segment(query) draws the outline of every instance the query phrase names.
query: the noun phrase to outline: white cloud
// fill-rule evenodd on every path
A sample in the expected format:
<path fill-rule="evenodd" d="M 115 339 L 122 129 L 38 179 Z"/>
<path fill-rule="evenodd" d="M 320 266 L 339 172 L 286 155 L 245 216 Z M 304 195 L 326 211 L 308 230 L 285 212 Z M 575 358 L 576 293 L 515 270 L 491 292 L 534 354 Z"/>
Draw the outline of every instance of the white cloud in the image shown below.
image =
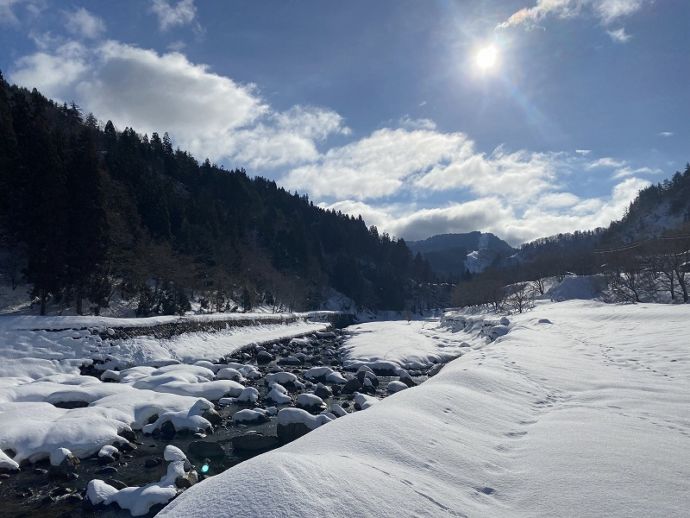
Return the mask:
<path fill-rule="evenodd" d="M 624 43 L 628 42 L 632 37 L 626 32 L 624 28 L 618 28 L 620 29 L 610 30 L 606 32 L 611 38 L 614 41 L 618 43 Z"/>
<path fill-rule="evenodd" d="M 556 192 L 552 193 L 549 193 L 539 198 L 537 202 L 539 206 L 545 209 L 557 209 L 575 206 L 577 204 L 582 200 L 576 195 L 569 192 Z"/>
<path fill-rule="evenodd" d="M 358 200 L 375 199 L 393 195 L 404 189 L 423 192 L 468 189 L 478 196 L 511 197 L 515 203 L 523 202 L 552 187 L 556 166 L 561 165 L 559 154 L 544 154 L 521 151 L 510 153 L 498 148 L 488 156 L 475 150 L 475 143 L 462 133 L 446 133 L 435 130 L 432 122 L 418 129 L 396 128 L 382 128 L 363 138 L 340 147 L 332 148 L 312 162 L 293 169 L 281 180 L 288 188 L 306 191 L 319 198 L 350 198 Z"/>
<path fill-rule="evenodd" d="M 626 165 L 626 161 L 622 160 L 615 159 L 610 157 L 603 157 L 589 163 L 584 167 L 588 170 L 599 168 L 618 168 L 622 167 Z"/>
<path fill-rule="evenodd" d="M 588 149 L 576 149 L 575 152 L 579 155 L 585 156 L 590 154 L 592 150 Z"/>
<path fill-rule="evenodd" d="M 226 140 L 227 152 L 237 160 L 256 168 L 274 168 L 287 165 L 292 165 L 317 160 L 320 155 L 315 144 L 333 134 L 349 134 L 350 130 L 343 123 L 342 117 L 334 111 L 312 107 L 296 106 L 286 111 L 269 115 L 264 123 L 235 132 Z"/>
<path fill-rule="evenodd" d="M 94 39 L 99 37 L 105 32 L 106 28 L 104 21 L 100 18 L 82 7 L 73 11 L 63 13 L 66 20 L 66 28 L 73 34 L 86 38 Z"/>
<path fill-rule="evenodd" d="M 452 160 L 457 154 L 470 154 L 464 149 L 473 145 L 462 133 L 440 133 L 435 131 L 421 129 L 413 130 L 384 128 L 374 132 L 368 136 L 340 147 L 331 148 L 312 163 L 291 170 L 282 181 L 288 188 L 305 190 L 318 197 L 354 198 L 360 200 L 383 197 L 394 194 L 403 186 L 404 180 L 413 175 L 428 172 L 434 165 Z"/>
<path fill-rule="evenodd" d="M 649 185 L 647 181 L 636 178 L 628 178 L 614 186 L 610 194 L 604 197 L 581 199 L 570 193 L 554 193 L 543 197 L 538 203 L 520 208 L 514 206 L 507 200 L 496 197 L 485 197 L 462 203 L 452 203 L 444 207 L 426 208 L 391 206 L 373 206 L 362 202 L 347 200 L 324 206 L 355 215 L 361 215 L 368 224 L 374 224 L 382 231 L 411 240 L 423 239 L 431 235 L 443 233 L 459 233 L 477 230 L 494 233 L 515 245 L 541 237 L 560 233 L 606 226 L 613 220 L 620 219 L 630 203 L 641 189 Z"/>
<path fill-rule="evenodd" d="M 15 65 L 15 69 L 9 74 L 12 82 L 31 88 L 35 87 L 45 95 L 65 101 L 72 100 L 70 87 L 88 71 L 87 52 L 83 46 L 76 42 L 70 42 L 60 46 L 52 53 L 42 51 L 20 58 Z"/>
<path fill-rule="evenodd" d="M 649 174 L 654 175 L 663 173 L 660 169 L 655 169 L 648 167 L 633 168 L 626 166 L 616 170 L 613 176 L 614 179 L 624 178 L 642 174 Z"/>
<path fill-rule="evenodd" d="M 668 138 L 674 136 L 674 132 L 668 131 L 663 131 L 658 133 L 658 136 L 665 137 L 663 138 Z"/>
<path fill-rule="evenodd" d="M 284 112 L 276 112 L 269 107 L 252 85 L 240 84 L 227 77 L 213 73 L 206 66 L 192 63 L 181 53 L 174 52 L 162 54 L 113 41 L 109 41 L 89 49 L 76 42 L 69 42 L 59 47 L 53 52 L 41 51 L 20 59 L 10 74 L 11 80 L 27 87 L 36 87 L 48 96 L 62 100 L 75 100 L 85 109 L 93 112 L 102 120 L 111 119 L 118 128 L 130 126 L 143 133 L 168 131 L 178 145 L 202 159 L 206 157 L 216 160 L 227 159 L 236 162 L 236 166 L 267 167 L 296 164 L 315 159 L 318 155 L 316 144 L 334 133 L 346 134 L 348 130 L 339 114 L 327 109 L 298 106 Z"/>
<path fill-rule="evenodd" d="M 530 28 L 536 27 L 546 19 L 552 17 L 563 19 L 587 14 L 596 16 L 602 25 L 607 25 L 616 22 L 623 18 L 630 16 L 639 11 L 648 0 L 537 0 L 533 6 L 520 9 L 512 14 L 505 20 L 498 24 L 497 28 L 502 29 L 519 26 Z M 607 32 L 616 42 L 626 42 L 630 37 L 623 28 Z"/>
<path fill-rule="evenodd" d="M 488 156 L 475 152 L 471 141 L 448 163 L 436 164 L 428 173 L 416 180 L 415 185 L 435 191 L 462 188 L 469 188 L 473 193 L 483 196 L 509 197 L 515 203 L 523 203 L 535 198 L 539 194 L 553 187 L 557 167 L 561 166 L 559 154 L 549 153 L 532 153 L 525 151 L 507 153 L 500 147 Z"/>
<path fill-rule="evenodd" d="M 514 13 L 506 20 L 498 25 L 498 28 L 507 28 L 513 26 L 524 25 L 530 27 L 535 26 L 547 16 L 555 16 L 561 18 L 565 18 L 573 16 L 580 11 L 582 2 L 579 0 L 538 0 L 534 6 L 520 9 Z"/>
<path fill-rule="evenodd" d="M 196 7 L 193 0 L 181 0 L 173 5 L 167 0 L 153 0 L 151 7 L 151 11 L 157 16 L 159 24 L 159 28 L 164 31 L 176 26 L 180 26 L 190 24 L 195 20 L 196 14 Z"/>
<path fill-rule="evenodd" d="M 413 119 L 406 115 L 407 116 L 402 117 L 398 122 L 399 127 L 412 130 L 420 129 L 423 130 L 435 130 L 436 126 L 435 122 L 427 118 Z"/>
<path fill-rule="evenodd" d="M 600 0 L 592 2 L 595 11 L 605 24 L 613 22 L 623 17 L 630 16 L 642 8 L 644 0 Z"/>

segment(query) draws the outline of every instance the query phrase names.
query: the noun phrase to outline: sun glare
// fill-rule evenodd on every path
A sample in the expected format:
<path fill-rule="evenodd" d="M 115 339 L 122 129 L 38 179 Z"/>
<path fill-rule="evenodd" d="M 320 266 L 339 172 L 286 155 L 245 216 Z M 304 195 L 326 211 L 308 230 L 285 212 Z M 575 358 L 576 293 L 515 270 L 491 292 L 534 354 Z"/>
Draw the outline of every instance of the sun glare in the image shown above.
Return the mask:
<path fill-rule="evenodd" d="M 498 49 L 493 45 L 489 45 L 478 50 L 475 56 L 475 61 L 476 65 L 480 70 L 484 71 L 488 71 L 496 67 L 499 57 L 498 53 Z"/>

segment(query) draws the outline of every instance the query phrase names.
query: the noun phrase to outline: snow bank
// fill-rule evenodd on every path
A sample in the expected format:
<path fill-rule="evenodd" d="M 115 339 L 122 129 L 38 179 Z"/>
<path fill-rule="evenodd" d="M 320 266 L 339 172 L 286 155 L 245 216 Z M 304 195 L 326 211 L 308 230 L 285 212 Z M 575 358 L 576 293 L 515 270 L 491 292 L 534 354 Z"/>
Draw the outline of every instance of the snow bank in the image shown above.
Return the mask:
<path fill-rule="evenodd" d="M 217 313 L 179 316 L 169 315 L 140 318 L 126 318 L 95 316 L 53 316 L 19 315 L 4 314 L 0 316 L 0 330 L 56 330 L 97 328 L 103 330 L 111 328 L 135 328 L 153 327 L 166 324 L 176 324 L 188 322 L 194 322 L 241 321 L 254 320 L 258 322 L 274 322 L 279 323 L 291 318 L 325 318 L 338 313 L 333 311 L 317 311 L 306 313 Z"/>
<path fill-rule="evenodd" d="M 690 506 L 690 419 L 690 366 L 687 335 L 690 306 L 647 305 L 611 306 L 589 301 L 571 301 L 558 304 L 543 304 L 530 313 L 514 316 L 510 333 L 480 348 L 470 334 L 466 335 L 473 347 L 424 384 L 397 394 L 364 411 L 344 416 L 283 447 L 240 464 L 190 489 L 169 505 L 160 516 L 202 517 L 226 514 L 229 501 L 246 516 L 279 517 L 297 510 L 303 517 L 400 516 L 649 516 L 682 517 Z M 283 409 L 278 419 L 294 419 Z M 391 336 L 385 325 L 380 327 L 383 337 Z M 370 328 L 369 341 L 376 342 L 376 333 Z M 337 505 L 329 497 L 337 487 Z M 262 491 L 246 491 L 249 486 Z"/>
<path fill-rule="evenodd" d="M 171 338 L 163 340 L 153 337 L 143 336 L 124 341 L 113 351 L 109 351 L 110 355 L 133 364 L 141 365 L 149 361 L 164 358 L 176 359 L 184 363 L 193 363 L 198 360 L 215 360 L 231 354 L 250 345 L 261 344 L 316 332 L 327 328 L 329 324 L 325 323 L 307 322 L 300 321 L 292 324 L 263 324 L 254 326 L 234 327 L 216 332 L 204 332 L 184 333 Z"/>
<path fill-rule="evenodd" d="M 557 302 L 576 299 L 594 299 L 600 297 L 602 293 L 607 287 L 607 281 L 604 275 L 580 276 L 571 275 L 566 277 L 560 282 L 555 283 L 545 294 L 545 297 Z"/>
<path fill-rule="evenodd" d="M 440 326 L 438 320 L 409 321 L 399 320 L 397 321 L 371 322 L 346 328 L 351 334 L 345 341 L 341 348 L 346 368 L 355 369 L 362 365 L 370 365 L 376 362 L 385 361 L 407 369 L 418 369 L 437 363 L 443 363 L 459 356 L 464 350 L 466 337 L 459 335 L 444 327 Z"/>

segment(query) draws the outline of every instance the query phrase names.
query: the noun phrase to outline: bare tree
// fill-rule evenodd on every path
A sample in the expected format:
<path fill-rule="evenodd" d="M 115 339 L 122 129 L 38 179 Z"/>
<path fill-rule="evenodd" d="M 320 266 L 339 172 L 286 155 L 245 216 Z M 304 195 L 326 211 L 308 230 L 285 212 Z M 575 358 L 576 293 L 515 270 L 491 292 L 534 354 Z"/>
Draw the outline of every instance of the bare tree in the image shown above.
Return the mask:
<path fill-rule="evenodd" d="M 626 301 L 635 303 L 642 302 L 643 296 L 653 290 L 653 276 L 645 267 L 644 262 L 636 247 L 613 252 L 609 254 L 608 269 L 609 284 L 612 292 L 618 301 Z"/>
<path fill-rule="evenodd" d="M 507 295 L 506 300 L 506 305 L 514 311 L 521 313 L 533 307 L 534 305 L 535 292 L 527 281 L 522 283 L 519 283 L 506 287 L 506 291 Z"/>

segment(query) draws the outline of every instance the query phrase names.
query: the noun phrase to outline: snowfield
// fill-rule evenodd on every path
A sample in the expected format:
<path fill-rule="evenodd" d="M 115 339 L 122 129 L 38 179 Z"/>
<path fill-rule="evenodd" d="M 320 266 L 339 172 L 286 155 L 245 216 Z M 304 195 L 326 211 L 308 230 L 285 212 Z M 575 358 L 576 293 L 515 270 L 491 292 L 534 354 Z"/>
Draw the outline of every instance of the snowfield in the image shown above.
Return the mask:
<path fill-rule="evenodd" d="M 686 516 L 690 505 L 690 305 L 607 305 L 589 300 L 539 304 L 535 311 L 511 317 L 506 334 L 487 344 L 479 316 L 453 318 L 458 335 L 470 345 L 464 355 L 448 364 L 440 373 L 422 385 L 398 392 L 368 409 L 330 422 L 292 443 L 238 465 L 189 489 L 164 509 L 160 516 L 199 517 L 226 515 L 229 504 L 246 516 L 337 516 L 545 516 Z M 431 352 L 432 332 L 423 322 L 410 324 L 406 331 L 384 324 L 359 327 L 369 336 L 368 344 L 358 343 L 357 332 L 350 341 L 351 353 L 356 358 L 384 358 L 398 363 L 410 357 L 392 346 L 412 346 L 412 340 L 423 348 L 422 358 Z M 416 335 L 407 342 L 407 333 Z"/>

